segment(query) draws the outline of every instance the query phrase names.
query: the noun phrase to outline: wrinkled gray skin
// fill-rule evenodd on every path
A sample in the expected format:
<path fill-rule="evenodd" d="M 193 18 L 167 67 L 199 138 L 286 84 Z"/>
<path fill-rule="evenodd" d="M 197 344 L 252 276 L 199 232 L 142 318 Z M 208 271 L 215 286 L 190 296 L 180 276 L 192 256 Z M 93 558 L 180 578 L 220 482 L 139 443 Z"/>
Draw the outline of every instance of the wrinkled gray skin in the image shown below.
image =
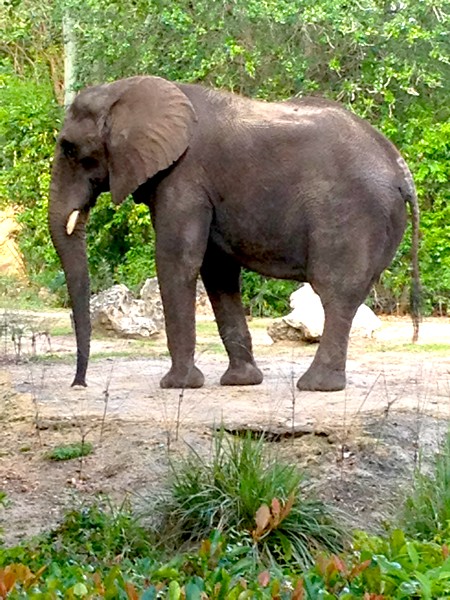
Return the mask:
<path fill-rule="evenodd" d="M 406 201 L 412 205 L 415 244 L 417 240 L 417 201 L 410 172 L 394 146 L 368 124 L 335 103 L 315 98 L 296 99 L 290 102 L 266 103 L 194 85 L 174 84 L 156 77 L 136 77 L 87 89 L 79 94 L 70 108 L 58 140 L 53 167 L 49 219 L 52 238 L 63 265 L 73 309 L 77 343 L 77 368 L 73 385 L 85 385 L 90 343 L 89 286 L 84 225 L 99 193 L 110 190 L 115 203 L 121 203 L 128 194 L 149 206 L 156 233 L 156 258 L 172 365 L 161 381 L 162 388 L 201 387 L 205 379 L 194 363 L 195 335 L 195 285 L 199 273 L 203 279 L 229 359 L 229 366 L 221 380 L 222 385 L 248 385 L 261 383 L 263 375 L 255 363 L 240 294 L 240 269 L 246 267 L 267 276 L 309 282 L 322 299 L 325 312 L 325 329 L 313 363 L 297 383 L 299 390 L 343 390 L 347 349 L 352 317 L 383 270 L 388 266 L 403 235 L 407 219 Z M 73 233 L 69 234 L 65 225 L 73 210 L 81 211 Z"/>

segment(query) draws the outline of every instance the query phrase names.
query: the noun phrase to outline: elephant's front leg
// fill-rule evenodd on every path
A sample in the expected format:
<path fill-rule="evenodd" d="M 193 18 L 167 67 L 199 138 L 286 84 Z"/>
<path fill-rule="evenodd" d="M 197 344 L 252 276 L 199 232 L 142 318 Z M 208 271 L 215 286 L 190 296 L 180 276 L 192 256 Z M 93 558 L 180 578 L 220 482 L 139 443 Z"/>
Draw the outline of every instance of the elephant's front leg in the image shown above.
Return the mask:
<path fill-rule="evenodd" d="M 261 383 L 263 379 L 263 375 L 256 365 L 253 357 L 251 337 L 249 332 L 241 299 L 240 286 L 240 267 L 233 258 L 227 255 L 210 242 L 201 270 L 201 275 L 213 309 L 221 337 L 229 357 L 229 366 L 219 382 L 223 385 L 253 385 Z"/>
<path fill-rule="evenodd" d="M 180 209 L 165 210 L 160 205 L 154 218 L 156 234 L 156 258 L 158 277 L 165 316 L 166 331 L 168 346 L 172 361 L 172 365 L 169 371 L 160 382 L 161 388 L 198 388 L 204 384 L 204 376 L 194 364 L 195 342 L 195 312 L 196 284 L 206 248 L 209 233 L 210 213 L 205 207 L 195 207 L 188 211 Z"/>

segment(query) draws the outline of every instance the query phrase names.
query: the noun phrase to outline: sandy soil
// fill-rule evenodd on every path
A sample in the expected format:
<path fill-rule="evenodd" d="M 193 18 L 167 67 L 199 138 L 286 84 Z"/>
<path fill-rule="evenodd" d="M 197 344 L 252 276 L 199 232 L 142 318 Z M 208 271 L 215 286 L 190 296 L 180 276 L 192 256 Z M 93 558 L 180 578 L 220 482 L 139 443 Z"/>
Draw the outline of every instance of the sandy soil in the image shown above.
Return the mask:
<path fill-rule="evenodd" d="M 191 448 L 208 453 L 213 430 L 222 424 L 229 430 L 256 429 L 270 431 L 272 443 L 284 456 L 307 468 L 317 493 L 351 511 L 355 525 L 378 526 L 402 496 L 402 486 L 409 482 L 419 453 L 431 457 L 447 429 L 450 411 L 450 319 L 428 319 L 422 324 L 420 343 L 412 349 L 408 344 L 413 330 L 408 319 L 386 318 L 375 340 L 352 340 L 349 353 L 347 390 L 334 393 L 297 392 L 294 383 L 310 362 L 316 348 L 286 343 L 270 344 L 263 321 L 251 321 L 256 358 L 266 377 L 261 386 L 224 388 L 217 383 L 227 364 L 216 334 L 199 334 L 198 365 L 206 375 L 206 386 L 200 390 L 159 390 L 158 381 L 168 367 L 164 338 L 145 344 L 124 340 L 94 339 L 88 389 L 72 389 L 74 339 L 69 335 L 45 337 L 37 336 L 35 358 L 26 355 L 34 350 L 24 337 L 20 358 L 9 340 L 4 339 L 0 352 L 0 491 L 6 492 L 6 500 L 0 508 L 0 524 L 7 545 L 55 524 L 65 509 L 102 491 L 119 501 L 127 492 L 138 505 L 163 487 L 168 477 L 170 458 Z M 93 442 L 95 452 L 81 461 L 53 462 L 44 457 L 53 446 L 83 439 Z M 34 332 L 68 326 L 67 313 L 25 315 L 35 323 Z"/>

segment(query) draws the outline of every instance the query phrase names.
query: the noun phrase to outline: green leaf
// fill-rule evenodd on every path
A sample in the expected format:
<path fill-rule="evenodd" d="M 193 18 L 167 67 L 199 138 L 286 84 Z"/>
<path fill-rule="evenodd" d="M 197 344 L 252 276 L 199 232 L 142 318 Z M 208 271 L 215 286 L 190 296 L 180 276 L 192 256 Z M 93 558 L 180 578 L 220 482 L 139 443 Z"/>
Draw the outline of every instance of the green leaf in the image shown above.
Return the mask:
<path fill-rule="evenodd" d="M 432 600 L 432 586 L 430 581 L 428 577 L 424 574 L 415 571 L 414 575 L 419 582 L 424 600 Z"/>
<path fill-rule="evenodd" d="M 169 592 L 169 600 L 179 600 L 179 599 L 181 595 L 181 588 L 178 582 L 174 580 L 172 580 L 169 585 L 168 594 Z"/>
<path fill-rule="evenodd" d="M 408 541 L 406 544 L 407 551 L 413 567 L 415 569 L 417 569 L 420 563 L 420 561 L 419 556 L 415 547 L 414 542 Z"/>
<path fill-rule="evenodd" d="M 189 581 L 185 586 L 185 594 L 186 600 L 201 600 L 202 594 L 202 590 L 197 584 L 192 581 Z"/>
<path fill-rule="evenodd" d="M 75 596 L 80 597 L 85 596 L 88 594 L 88 590 L 85 584 L 80 582 L 79 582 L 73 586 L 72 591 Z"/>

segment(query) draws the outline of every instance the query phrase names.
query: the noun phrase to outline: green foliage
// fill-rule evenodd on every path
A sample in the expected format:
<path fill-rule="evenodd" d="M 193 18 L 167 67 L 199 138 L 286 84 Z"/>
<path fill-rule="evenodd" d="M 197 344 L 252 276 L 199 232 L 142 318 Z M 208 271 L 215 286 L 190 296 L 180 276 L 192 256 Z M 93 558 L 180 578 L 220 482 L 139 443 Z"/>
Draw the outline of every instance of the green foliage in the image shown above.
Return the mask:
<path fill-rule="evenodd" d="M 450 121 L 439 123 L 433 123 L 424 119 L 421 123 L 421 135 L 407 151 L 411 158 L 411 164 L 416 167 L 414 171 L 416 184 L 423 208 L 421 223 L 422 234 L 421 263 L 423 284 L 425 292 L 425 297 L 429 310 L 434 309 L 440 314 L 447 314 L 450 310 L 450 188 L 448 183 L 450 179 Z"/>
<path fill-rule="evenodd" d="M 50 460 L 57 461 L 61 461 L 70 460 L 83 457 L 88 455 L 93 452 L 93 445 L 89 442 L 82 442 L 78 443 L 61 445 L 54 448 L 46 453 L 46 458 Z"/>
<path fill-rule="evenodd" d="M 245 270 L 242 276 L 242 296 L 243 302 L 252 316 L 277 316 L 285 314 L 290 311 L 289 298 L 291 293 L 298 288 L 298 283 L 290 281 L 268 279 L 256 273 Z"/>
<path fill-rule="evenodd" d="M 47 309 L 51 306 L 55 306 L 59 305 L 57 297 L 46 293 L 42 293 L 38 287 L 27 283 L 13 276 L 4 275 L 0 275 L 0 305 L 2 309 L 16 309 L 19 307 L 22 309 Z"/>
<path fill-rule="evenodd" d="M 72 17 L 77 45 L 77 88 L 138 73 L 149 73 L 176 80 L 199 82 L 266 99 L 284 99 L 297 94 L 317 93 L 339 100 L 369 120 L 397 144 L 407 158 L 416 180 L 422 209 L 422 240 L 421 261 L 427 312 L 446 312 L 450 295 L 449 167 L 450 17 L 447 0 L 362 1 L 332 0 L 251 0 L 224 3 L 220 0 L 137 0 L 131 3 L 120 0 L 54 0 L 41 4 L 33 0 L 8 0 L 1 6 L 5 24 L 0 60 L 0 141 L 4 149 L 0 166 L 0 200 L 23 208 L 21 243 L 32 280 L 59 292 L 62 282 L 59 264 L 48 238 L 46 219 L 50 159 L 56 132 L 61 124 L 62 76 L 62 17 Z M 89 248 L 94 291 L 120 280 L 135 288 L 154 271 L 153 237 L 143 207 L 112 208 L 105 199 L 93 214 L 89 234 Z M 285 311 L 290 284 L 268 282 L 255 275 L 243 275 L 245 301 L 257 315 Z M 410 281 L 410 242 L 407 236 L 379 289 L 380 307 L 392 310 L 400 302 Z"/>
<path fill-rule="evenodd" d="M 356 533 L 352 550 L 342 555 L 321 554 L 310 569 L 298 571 L 291 565 L 283 570 L 273 563 L 267 568 L 255 559 L 251 546 L 244 542 L 233 543 L 215 530 L 197 551 L 176 554 L 168 563 L 151 554 L 145 541 L 134 556 L 121 554 L 119 545 L 113 547 L 117 554 L 109 553 L 105 556 L 104 545 L 90 545 L 89 537 L 94 530 L 96 538 L 105 533 L 107 542 L 110 538 L 103 519 L 98 532 L 95 513 L 86 512 L 83 517 L 75 514 L 67 517 L 63 525 L 64 537 L 42 538 L 30 544 L 6 550 L 0 554 L 0 590 L 7 589 L 10 599 L 63 597 L 70 598 L 133 598 L 145 600 L 161 597 L 169 600 L 207 598 L 230 600 L 241 598 L 269 599 L 273 598 L 314 600 L 321 598 L 328 600 L 405 600 L 412 597 L 430 600 L 449 597 L 450 591 L 450 560 L 447 547 L 434 543 L 416 541 L 406 537 L 402 530 L 396 530 L 387 538 L 372 537 L 364 533 Z M 131 530 L 136 531 L 136 525 L 123 521 L 126 541 Z M 143 531 L 139 530 L 138 537 L 142 540 Z M 124 539 L 118 534 L 116 541 Z"/>
<path fill-rule="evenodd" d="M 434 469 L 431 473 L 423 472 L 419 469 L 415 476 L 413 489 L 411 493 L 406 499 L 401 521 L 403 527 L 408 534 L 421 540 L 447 540 L 450 536 L 450 433 L 448 433 L 445 442 L 435 459 Z"/>
<path fill-rule="evenodd" d="M 60 124 L 61 113 L 54 99 L 51 87 L 45 76 L 41 82 L 29 76 L 18 77 L 11 68 L 0 68 L 0 144 L 4 148 L 0 160 L 0 207 L 10 204 L 16 207 L 19 212 L 18 218 L 22 228 L 19 238 L 20 244 L 31 279 L 41 285 L 50 284 L 60 269 L 59 260 L 51 243 L 47 225 L 48 190 L 50 179 L 50 161 L 53 153 L 57 130 Z"/>
<path fill-rule="evenodd" d="M 360 565 L 366 565 L 356 580 L 354 588 L 356 593 L 348 598 L 361 598 L 363 590 L 382 598 L 393 598 L 399 600 L 409 598 L 422 598 L 428 600 L 448 597 L 450 593 L 450 560 L 447 546 L 428 541 L 420 541 L 407 537 L 402 530 L 395 529 L 388 538 L 371 537 L 363 533 L 358 534 L 354 542 L 355 554 Z"/>
<path fill-rule="evenodd" d="M 12 548 L 0 548 L 0 596 L 11 600 L 59 598 L 92 598 L 193 600 L 203 598 L 234 600 L 241 598 L 293 600 L 401 600 L 414 599 L 433 600 L 450 597 L 450 536 L 447 511 L 441 508 L 447 500 L 450 445 L 450 432 L 436 461 L 435 471 L 424 484 L 424 476 L 418 475 L 412 508 L 406 513 L 405 530 L 395 528 L 386 536 L 375 536 L 362 532 L 355 532 L 352 542 L 344 552 L 324 551 L 315 555 L 307 567 L 292 557 L 292 547 L 279 539 L 279 546 L 268 561 L 267 552 L 261 552 L 262 542 L 276 549 L 276 532 L 287 534 L 289 518 L 299 526 L 303 519 L 310 535 L 308 501 L 302 498 L 296 514 L 297 492 L 302 480 L 294 469 L 266 459 L 261 441 L 255 442 L 248 438 L 227 442 L 222 434 L 217 439 L 212 463 L 208 464 L 197 456 L 191 456 L 175 470 L 172 491 L 177 503 L 166 501 L 164 511 L 176 510 L 173 520 L 179 518 L 200 537 L 201 522 L 207 535 L 194 549 L 184 552 L 177 546 L 173 555 L 167 557 L 167 529 L 161 528 L 151 532 L 145 530 L 133 513 L 127 501 L 116 510 L 104 499 L 97 500 L 92 506 L 70 511 L 56 530 Z M 216 521 L 221 530 L 212 528 Z M 428 495 L 433 497 L 428 506 Z"/>
<path fill-rule="evenodd" d="M 138 522 L 127 499 L 116 509 L 107 498 L 100 498 L 90 506 L 73 510 L 66 514 L 64 521 L 58 528 L 47 536 L 48 551 L 53 552 L 57 548 L 57 561 L 61 564 L 70 559 L 99 566 L 113 561 L 118 556 L 122 559 L 129 559 L 152 554 L 147 534 L 143 528 Z"/>
<path fill-rule="evenodd" d="M 148 209 L 144 204 L 134 204 L 130 198 L 119 207 L 114 207 L 108 194 L 101 196 L 91 214 L 88 232 L 89 259 L 92 282 L 92 291 L 97 292 L 119 282 L 124 283 L 136 291 L 140 288 L 147 278 L 155 276 L 154 235 Z"/>
<path fill-rule="evenodd" d="M 165 543 L 171 536 L 176 547 L 182 540 L 202 540 L 215 528 L 229 532 L 235 532 L 239 539 L 250 545 L 252 538 L 259 556 L 267 556 L 273 561 L 287 561 L 304 567 L 312 564 L 314 554 L 319 548 L 337 551 L 342 547 L 343 533 L 337 522 L 337 518 L 326 505 L 310 497 L 303 483 L 303 477 L 296 467 L 288 465 L 277 456 L 268 456 L 262 438 L 255 442 L 250 436 L 229 439 L 223 431 L 215 436 L 211 459 L 207 461 L 193 452 L 178 465 L 173 465 L 173 473 L 168 496 L 159 503 L 166 532 Z"/>

